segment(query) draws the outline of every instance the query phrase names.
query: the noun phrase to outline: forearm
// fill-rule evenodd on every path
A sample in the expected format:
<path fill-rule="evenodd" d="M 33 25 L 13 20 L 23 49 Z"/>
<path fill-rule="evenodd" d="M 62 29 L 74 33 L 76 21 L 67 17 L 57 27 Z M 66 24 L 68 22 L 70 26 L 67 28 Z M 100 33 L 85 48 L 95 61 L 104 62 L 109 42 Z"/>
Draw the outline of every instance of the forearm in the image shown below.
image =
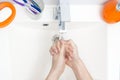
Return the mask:
<path fill-rule="evenodd" d="M 48 75 L 46 79 L 47 80 L 58 80 L 60 76 L 56 71 L 57 70 L 52 69 L 51 70 Z"/>
<path fill-rule="evenodd" d="M 80 60 L 76 60 L 73 65 L 72 68 L 74 72 L 77 79 L 78 80 L 93 80 L 91 76 L 87 70 L 85 66 L 82 61 L 83 60 L 78 59 Z"/>
<path fill-rule="evenodd" d="M 58 80 L 58 76 L 57 78 L 56 75 L 52 74 L 49 74 L 46 79 L 47 80 Z"/>

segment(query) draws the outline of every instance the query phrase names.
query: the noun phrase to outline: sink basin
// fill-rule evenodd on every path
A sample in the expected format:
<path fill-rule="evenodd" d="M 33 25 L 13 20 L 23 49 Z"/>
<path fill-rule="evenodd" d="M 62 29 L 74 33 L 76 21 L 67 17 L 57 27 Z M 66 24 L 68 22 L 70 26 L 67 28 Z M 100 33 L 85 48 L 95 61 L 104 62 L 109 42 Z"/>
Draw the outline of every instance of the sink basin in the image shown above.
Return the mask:
<path fill-rule="evenodd" d="M 57 23 L 48 23 L 48 26 L 43 26 L 43 23 L 38 23 L 32 22 L 29 24 L 25 24 L 24 22 L 14 23 L 14 26 L 13 24 L 9 33 L 9 43 L 11 59 L 13 78 L 12 80 L 44 80 L 50 69 L 51 65 L 51 56 L 49 52 L 50 47 L 52 44 L 52 39 L 55 34 L 57 34 Z M 66 39 L 73 39 L 77 45 L 79 50 L 79 55 L 85 64 L 92 76 L 93 76 L 94 80 L 107 80 L 107 62 L 106 43 L 106 29 L 104 24 L 103 23 L 95 22 L 69 22 L 71 23 L 67 23 L 66 26 L 67 32 L 65 36 Z M 65 71 L 60 80 L 75 80 L 75 77 L 72 71 L 68 66 Z"/>
<path fill-rule="evenodd" d="M 42 17 L 41 15 L 41 19 L 37 21 L 31 20 L 25 13 L 22 7 L 15 6 L 17 7 L 17 15 L 15 19 L 9 26 L 4 29 L 0 29 L 0 45 L 1 43 L 0 47 L 0 80 L 44 80 L 48 73 L 50 69 L 51 65 L 51 56 L 49 52 L 49 50 L 52 44 L 52 39 L 54 35 L 58 33 L 58 29 L 57 28 L 58 24 L 53 19 L 52 13 L 53 9 L 48 10 L 48 12 L 45 8 L 46 13 L 51 13 L 49 14 L 44 14 L 44 11 Z M 90 73 L 94 79 L 95 80 L 108 80 L 107 77 L 107 60 L 106 43 L 107 45 L 106 38 L 107 38 L 106 33 L 107 33 L 106 26 L 103 22 L 96 21 L 94 21 L 98 19 L 96 17 L 92 20 L 93 17 L 82 19 L 79 20 L 76 16 L 75 18 L 76 19 L 70 22 L 66 23 L 66 27 L 67 31 L 65 39 L 71 39 L 77 44 L 79 51 L 79 55 L 83 61 L 87 68 Z M 66 67 L 65 73 L 61 76 L 60 80 L 75 80 L 75 77 L 72 71 L 69 67 Z M 94 16 L 93 11 L 90 15 Z M 47 26 L 43 25 L 47 23 Z"/>

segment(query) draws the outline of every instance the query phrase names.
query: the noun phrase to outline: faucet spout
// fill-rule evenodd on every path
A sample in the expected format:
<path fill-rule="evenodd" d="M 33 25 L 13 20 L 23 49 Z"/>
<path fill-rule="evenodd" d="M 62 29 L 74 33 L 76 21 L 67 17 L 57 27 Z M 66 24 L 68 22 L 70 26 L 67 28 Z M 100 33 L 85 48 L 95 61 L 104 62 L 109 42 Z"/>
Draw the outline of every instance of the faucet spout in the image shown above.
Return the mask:
<path fill-rule="evenodd" d="M 66 28 L 65 23 L 69 21 L 70 21 L 70 13 L 69 0 L 58 0 L 58 2 L 56 10 L 56 14 L 55 19 L 58 20 L 58 25 L 59 35 L 59 39 L 64 39 L 64 35 L 66 32 Z"/>

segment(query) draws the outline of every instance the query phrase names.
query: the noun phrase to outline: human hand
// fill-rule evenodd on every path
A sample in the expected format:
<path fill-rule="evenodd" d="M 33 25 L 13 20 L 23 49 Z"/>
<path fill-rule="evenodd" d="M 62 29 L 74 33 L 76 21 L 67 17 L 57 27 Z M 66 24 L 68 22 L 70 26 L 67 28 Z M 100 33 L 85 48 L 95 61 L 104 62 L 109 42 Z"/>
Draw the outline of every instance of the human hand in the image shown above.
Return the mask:
<path fill-rule="evenodd" d="M 58 71 L 59 69 L 61 75 L 63 71 L 65 66 L 65 63 L 72 68 L 76 76 L 77 80 L 93 80 L 91 76 L 87 70 L 84 64 L 80 58 L 78 54 L 78 50 L 76 45 L 75 44 L 72 40 L 66 40 L 68 41 L 62 40 L 61 41 L 63 44 L 64 42 L 64 47 L 60 49 L 60 47 L 56 46 L 52 47 L 51 51 L 53 51 L 51 53 L 54 58 L 55 55 L 59 55 L 57 54 L 60 53 L 62 54 L 62 58 L 60 59 L 59 58 L 61 57 L 55 57 L 59 59 L 60 60 L 55 59 L 56 60 L 58 60 L 54 62 L 58 65 L 59 65 Z M 64 67 L 60 65 L 60 64 L 64 64 Z M 56 79 L 50 79 L 53 80 L 58 80 Z M 62 44 L 57 43 L 60 45 Z"/>
<path fill-rule="evenodd" d="M 64 58 L 65 52 L 65 45 L 63 41 L 57 41 L 57 42 L 53 44 L 50 50 L 50 54 L 51 53 L 53 57 L 52 58 L 52 65 L 51 70 L 48 77 L 47 76 L 47 80 L 54 80 L 58 80 L 58 79 L 63 72 L 64 72 L 65 64 L 65 56 Z M 54 78 L 55 79 L 53 79 L 53 78 Z"/>
<path fill-rule="evenodd" d="M 68 40 L 67 42 L 66 40 L 66 47 L 65 48 L 66 52 L 65 52 L 67 60 L 66 58 L 66 64 L 71 67 L 74 72 L 76 76 L 77 80 L 93 80 L 91 76 L 87 70 L 87 69 L 84 64 L 80 58 L 78 54 L 78 50 L 76 45 L 75 44 L 72 40 Z"/>
<path fill-rule="evenodd" d="M 53 56 L 60 52 L 60 48 L 58 47 L 62 44 L 60 42 L 64 43 L 64 47 L 65 45 L 64 50 L 65 56 L 64 54 L 65 59 L 65 63 L 72 68 L 74 65 L 74 63 L 78 61 L 79 60 L 80 60 L 78 53 L 78 50 L 76 44 L 71 40 L 65 40 L 67 41 L 63 40 L 61 40 L 57 42 L 57 45 L 60 45 L 58 46 L 54 45 L 52 46 L 50 51 L 52 56 Z"/>
<path fill-rule="evenodd" d="M 69 40 L 65 41 L 65 51 L 66 63 L 69 67 L 73 68 L 75 66 L 76 62 L 78 62 L 80 59 L 78 52 L 78 50 L 76 45 L 72 40 Z"/>

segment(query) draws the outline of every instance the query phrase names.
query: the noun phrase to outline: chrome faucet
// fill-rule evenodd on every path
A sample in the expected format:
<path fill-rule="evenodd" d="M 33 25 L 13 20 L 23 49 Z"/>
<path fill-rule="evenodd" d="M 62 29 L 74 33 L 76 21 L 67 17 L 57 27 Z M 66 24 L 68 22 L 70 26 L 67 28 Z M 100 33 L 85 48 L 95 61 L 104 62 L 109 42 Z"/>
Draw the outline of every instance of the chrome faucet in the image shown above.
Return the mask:
<path fill-rule="evenodd" d="M 70 20 L 70 13 L 69 4 L 69 0 L 58 0 L 58 3 L 54 13 L 55 19 L 59 21 L 58 22 L 59 26 L 58 25 L 59 32 L 56 38 L 57 38 L 57 40 L 59 35 L 59 40 L 62 39 L 64 39 L 64 34 L 66 33 L 65 22 L 71 21 Z M 55 38 L 55 37 L 54 36 L 54 38 Z"/>

